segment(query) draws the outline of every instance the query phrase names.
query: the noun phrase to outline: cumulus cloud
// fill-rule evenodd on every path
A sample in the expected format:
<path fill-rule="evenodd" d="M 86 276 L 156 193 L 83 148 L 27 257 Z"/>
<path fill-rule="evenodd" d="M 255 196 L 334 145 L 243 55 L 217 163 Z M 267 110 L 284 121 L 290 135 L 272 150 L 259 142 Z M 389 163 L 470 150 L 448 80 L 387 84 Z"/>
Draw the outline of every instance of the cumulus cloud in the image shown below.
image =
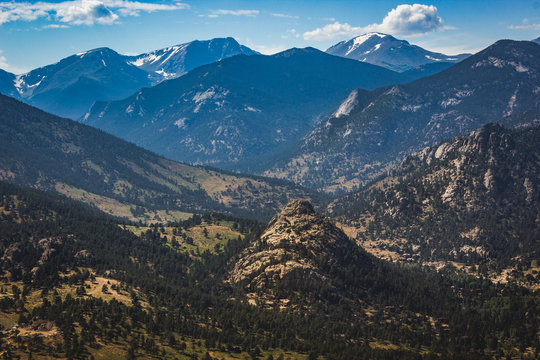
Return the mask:
<path fill-rule="evenodd" d="M 108 24 L 113 23 L 120 17 L 114 13 L 101 2 L 97 0 L 84 0 L 79 2 L 73 2 L 67 6 L 60 8 L 56 10 L 56 19 L 61 22 L 77 25 L 85 24 L 86 25 L 92 25 L 93 23 Z"/>
<path fill-rule="evenodd" d="M 304 40 L 325 41 L 341 36 L 354 36 L 368 32 L 380 32 L 395 35 L 417 35 L 439 30 L 443 28 L 443 22 L 439 15 L 436 7 L 432 5 L 415 4 L 411 5 L 407 4 L 402 4 L 391 10 L 384 18 L 380 24 L 376 23 L 361 27 L 355 27 L 345 23 L 335 22 L 305 33 L 303 34 Z"/>
<path fill-rule="evenodd" d="M 360 34 L 364 31 L 362 27 L 353 27 L 347 23 L 342 23 L 336 22 L 332 24 L 328 24 L 321 28 L 306 32 L 303 35 L 304 40 L 325 41 L 333 39 L 340 36 L 355 36 Z"/>
<path fill-rule="evenodd" d="M 206 16 L 212 18 L 219 17 L 220 15 L 224 15 L 241 16 L 254 17 L 258 15 L 260 12 L 259 10 L 250 10 L 242 9 L 234 10 L 221 9 L 217 10 L 211 10 L 211 13 Z"/>
<path fill-rule="evenodd" d="M 60 22 L 75 25 L 110 24 L 114 23 L 122 16 L 138 16 L 141 11 L 148 12 L 171 10 L 176 10 L 189 8 L 188 4 L 178 2 L 171 4 L 157 4 L 126 0 L 71 0 L 73 1 L 49 2 L 38 2 L 34 3 L 26 2 L 0 2 L 0 25 L 7 22 L 18 21 L 32 21 L 42 18 L 49 19 L 53 18 Z"/>
<path fill-rule="evenodd" d="M 407 35 L 416 34 L 421 34 L 430 32 L 441 29 L 443 26 L 443 21 L 438 15 L 436 6 L 430 5 L 414 4 L 412 5 L 403 4 L 390 11 L 383 20 L 381 24 L 373 24 L 366 27 L 372 31 L 390 32 Z"/>

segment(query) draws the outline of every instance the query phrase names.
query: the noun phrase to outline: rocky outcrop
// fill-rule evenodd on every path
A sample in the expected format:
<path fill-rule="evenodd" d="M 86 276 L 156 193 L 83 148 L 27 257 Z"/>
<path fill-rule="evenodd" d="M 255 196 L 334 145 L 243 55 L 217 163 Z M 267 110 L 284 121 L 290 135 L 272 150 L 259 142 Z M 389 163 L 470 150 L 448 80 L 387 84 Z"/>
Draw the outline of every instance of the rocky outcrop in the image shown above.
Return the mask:
<path fill-rule="evenodd" d="M 341 197 L 330 204 L 327 210 L 346 224 L 358 229 L 356 236 L 359 245 L 376 248 L 378 253 L 386 254 L 391 251 L 402 260 L 426 262 L 441 261 L 456 261 L 469 265 L 492 264 L 494 269 L 498 267 L 521 265 L 528 269 L 532 260 L 537 258 L 539 253 L 540 193 L 538 185 L 540 177 L 540 127 L 508 129 L 496 124 L 491 123 L 471 132 L 468 136 L 455 138 L 431 146 L 411 155 L 392 171 L 361 191 Z"/>
<path fill-rule="evenodd" d="M 362 252 L 344 233 L 325 217 L 315 212 L 311 204 L 306 200 L 292 200 L 270 222 L 259 240 L 243 252 L 230 274 L 229 281 L 234 284 L 239 285 L 249 292 L 255 292 L 273 296 L 277 290 L 300 290 L 315 291 L 321 289 L 335 289 L 338 285 L 339 274 L 346 266 L 358 266 L 361 262 Z"/>

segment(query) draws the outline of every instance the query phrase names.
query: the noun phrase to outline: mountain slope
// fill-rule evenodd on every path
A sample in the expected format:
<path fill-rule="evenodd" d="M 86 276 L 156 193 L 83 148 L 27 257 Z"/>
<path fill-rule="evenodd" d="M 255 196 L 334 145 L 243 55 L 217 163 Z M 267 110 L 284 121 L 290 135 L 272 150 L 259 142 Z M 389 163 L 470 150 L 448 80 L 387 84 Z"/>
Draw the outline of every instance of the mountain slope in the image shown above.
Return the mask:
<path fill-rule="evenodd" d="M 415 68 L 426 64 L 442 62 L 456 63 L 470 56 L 470 54 L 462 54 L 451 56 L 428 51 L 418 46 L 409 44 L 406 40 L 399 40 L 390 35 L 378 33 L 368 33 L 356 37 L 350 40 L 341 42 L 327 49 L 326 52 L 333 55 L 340 56 L 385 67 L 392 70 L 401 72 Z"/>
<path fill-rule="evenodd" d="M 10 96 L 18 96 L 18 93 L 15 87 L 14 82 L 14 81 L 16 77 L 15 75 L 0 69 L 0 93 Z"/>
<path fill-rule="evenodd" d="M 519 42 L 504 40 L 497 43 L 444 71 L 408 84 L 378 89 L 370 93 L 353 91 L 331 118 L 324 121 L 302 140 L 292 156 L 277 165 L 265 174 L 289 179 L 307 186 L 329 190 L 348 190 L 353 189 L 382 173 L 393 163 L 399 162 L 404 156 L 443 139 L 468 132 L 484 124 L 526 111 L 540 109 L 540 46 L 532 42 Z M 513 118 L 514 126 L 519 124 L 519 118 Z"/>
<path fill-rule="evenodd" d="M 60 116 L 76 119 L 82 116 L 95 101 L 106 101 L 122 99 L 134 93 L 141 88 L 150 86 L 166 79 L 180 76 L 196 67 L 224 59 L 224 58 L 240 54 L 250 55 L 256 53 L 250 49 L 237 43 L 233 38 L 218 38 L 206 41 L 195 41 L 135 56 L 122 55 L 108 48 L 100 48 L 84 52 L 65 58 L 54 64 L 32 70 L 28 73 L 19 75 L 12 79 L 7 90 L 4 86 L 4 75 L 0 74 L 0 92 L 10 96 L 14 96 L 32 105 Z M 15 87 L 17 92 L 12 91 L 11 85 Z"/>
<path fill-rule="evenodd" d="M 235 39 L 229 37 L 227 38 L 216 38 L 205 41 L 194 41 L 150 52 L 127 58 L 128 62 L 149 73 L 155 83 L 165 80 L 178 77 L 188 72 L 197 67 L 219 61 L 229 57 L 241 54 L 248 55 L 258 54 L 256 52 L 238 43 Z"/>
<path fill-rule="evenodd" d="M 312 194 L 294 185 L 269 179 L 229 174 L 214 170 L 177 163 L 163 158 L 129 143 L 90 127 L 67 119 L 62 119 L 0 94 L 0 179 L 57 191 L 72 197 L 95 205 L 105 211 L 119 216 L 150 221 L 165 221 L 185 217 L 187 213 L 211 211 L 220 211 L 258 218 L 268 218 L 292 197 L 306 196 L 311 198 Z"/>
<path fill-rule="evenodd" d="M 264 158 L 271 159 L 279 150 L 287 147 L 310 128 L 317 118 L 326 115 L 353 87 L 374 88 L 382 85 L 403 81 L 401 75 L 379 67 L 329 55 L 312 48 L 290 50 L 271 56 L 238 56 L 195 69 L 181 78 L 170 80 L 148 89 L 144 89 L 124 100 L 105 103 L 96 103 L 82 121 L 173 159 L 194 163 L 211 164 L 222 167 L 245 170 L 259 167 L 265 163 Z"/>
<path fill-rule="evenodd" d="M 146 72 L 126 62 L 125 57 L 108 48 L 99 48 L 68 57 L 55 64 L 33 70 L 26 74 L 17 76 L 15 83 L 21 99 L 30 104 L 60 116 L 76 119 L 82 115 L 97 100 L 109 100 L 123 98 L 146 86 L 150 86 L 151 82 Z"/>
<path fill-rule="evenodd" d="M 391 252 L 402 260 L 423 262 L 454 261 L 468 265 L 483 265 L 500 274 L 500 270 L 506 268 L 527 270 L 540 253 L 540 234 L 538 224 L 540 220 L 540 126 L 515 130 L 507 129 L 495 124 L 488 124 L 468 135 L 440 143 L 411 155 L 394 170 L 359 192 L 339 198 L 329 206 L 330 212 L 358 230 L 356 240 L 379 253 Z"/>

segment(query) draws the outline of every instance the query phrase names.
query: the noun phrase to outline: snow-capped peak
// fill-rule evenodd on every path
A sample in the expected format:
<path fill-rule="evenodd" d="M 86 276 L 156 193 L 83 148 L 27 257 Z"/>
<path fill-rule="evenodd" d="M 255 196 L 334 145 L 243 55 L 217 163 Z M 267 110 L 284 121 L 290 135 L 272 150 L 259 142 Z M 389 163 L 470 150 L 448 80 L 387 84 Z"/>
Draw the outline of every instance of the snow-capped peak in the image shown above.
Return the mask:
<path fill-rule="evenodd" d="M 178 45 L 158 50 L 153 51 L 145 54 L 140 55 L 133 61 L 131 61 L 131 64 L 140 67 L 149 64 L 156 66 L 162 65 L 168 61 L 172 56 L 181 52 L 188 47 L 190 43 L 186 43 L 184 44 Z"/>
<path fill-rule="evenodd" d="M 243 53 L 248 54 L 256 53 L 248 48 L 244 47 L 239 44 L 232 38 L 218 38 L 214 39 L 201 41 L 197 40 L 129 57 L 128 63 L 152 74 L 150 76 L 156 83 L 165 80 L 181 76 L 198 66 L 221 60 L 227 57 Z"/>
<path fill-rule="evenodd" d="M 388 35 L 375 32 L 371 32 L 373 33 L 367 33 L 356 37 L 352 39 L 352 43 L 348 49 L 345 55 L 346 56 L 348 55 L 355 50 L 360 46 L 370 39 L 374 37 L 384 38 L 388 36 Z"/>
<path fill-rule="evenodd" d="M 469 54 L 462 54 L 450 57 L 446 55 L 433 52 L 423 49 L 419 46 L 411 45 L 408 41 L 397 39 L 390 35 L 375 32 L 371 32 L 358 36 L 347 41 L 343 41 L 327 49 L 326 52 L 332 55 L 341 56 L 376 65 L 385 67 L 394 71 L 401 72 L 431 63 L 438 62 L 457 62 L 467 57 Z"/>
<path fill-rule="evenodd" d="M 99 53 L 99 55 L 104 55 L 108 54 L 115 53 L 115 51 L 109 48 L 105 47 L 99 47 L 101 48 L 97 48 L 81 52 L 75 54 L 75 56 L 77 56 L 82 59 L 83 58 L 88 55 L 92 54 Z"/>

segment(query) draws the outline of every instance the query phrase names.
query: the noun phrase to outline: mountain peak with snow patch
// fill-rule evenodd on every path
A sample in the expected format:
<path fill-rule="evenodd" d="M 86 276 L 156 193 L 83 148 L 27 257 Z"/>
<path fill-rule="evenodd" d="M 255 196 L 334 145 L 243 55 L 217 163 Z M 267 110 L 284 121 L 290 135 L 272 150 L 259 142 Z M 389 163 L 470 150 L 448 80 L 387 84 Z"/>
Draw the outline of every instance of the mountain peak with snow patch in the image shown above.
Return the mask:
<path fill-rule="evenodd" d="M 217 38 L 203 41 L 197 40 L 157 50 L 131 57 L 128 59 L 129 63 L 143 70 L 149 72 L 154 83 L 160 82 L 164 80 L 175 78 L 183 75 L 196 67 L 216 62 L 235 55 L 252 55 L 258 53 L 240 44 L 232 37 L 226 38 Z"/>
<path fill-rule="evenodd" d="M 357 60 L 388 68 L 392 70 L 401 72 L 419 67 L 430 63 L 439 62 L 458 62 L 469 56 L 469 54 L 463 54 L 452 56 L 431 52 L 404 40 L 397 39 L 390 35 L 374 32 L 360 35 L 350 40 L 341 42 L 327 49 L 326 52 L 332 55 L 340 56 Z"/>

